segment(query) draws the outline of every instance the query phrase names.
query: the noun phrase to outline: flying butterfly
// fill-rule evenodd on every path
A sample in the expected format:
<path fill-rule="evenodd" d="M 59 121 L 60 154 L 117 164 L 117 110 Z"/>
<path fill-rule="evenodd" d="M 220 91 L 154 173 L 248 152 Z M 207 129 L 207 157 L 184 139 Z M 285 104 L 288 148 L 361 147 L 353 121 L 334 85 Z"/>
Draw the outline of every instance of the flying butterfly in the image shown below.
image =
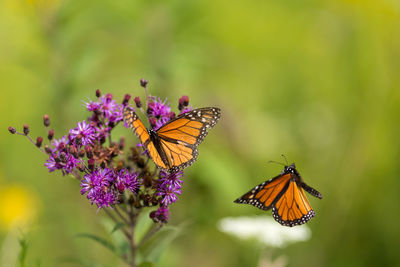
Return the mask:
<path fill-rule="evenodd" d="M 272 208 L 272 214 L 274 219 L 282 225 L 290 227 L 303 224 L 309 221 L 315 214 L 304 192 L 305 191 L 317 198 L 322 199 L 322 195 L 316 190 L 305 184 L 296 168 L 294 163 L 289 166 L 285 165 L 284 170 L 277 176 L 258 185 L 242 196 L 234 201 L 236 203 L 250 204 L 263 210 L 268 210 Z"/>
<path fill-rule="evenodd" d="M 174 172 L 180 169 L 189 166 L 195 162 L 198 156 L 198 146 L 204 139 L 208 132 L 218 121 L 220 117 L 220 109 L 213 107 L 206 107 L 193 110 L 183 114 L 168 122 L 157 130 L 147 129 L 132 108 L 126 108 L 124 112 L 124 120 L 139 138 L 144 146 L 148 151 L 155 164 L 161 169 L 168 172 Z"/>

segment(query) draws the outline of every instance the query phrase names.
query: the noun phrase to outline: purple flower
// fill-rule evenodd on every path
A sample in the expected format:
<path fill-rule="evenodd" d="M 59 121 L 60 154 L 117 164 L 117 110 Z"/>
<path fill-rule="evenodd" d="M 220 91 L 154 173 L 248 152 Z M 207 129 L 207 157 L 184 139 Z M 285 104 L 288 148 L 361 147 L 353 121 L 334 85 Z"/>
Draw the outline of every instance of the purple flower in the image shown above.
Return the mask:
<path fill-rule="evenodd" d="M 64 166 L 62 170 L 64 175 L 67 174 L 71 173 L 76 166 L 77 166 L 80 161 L 80 160 L 75 158 L 72 154 L 66 153 L 66 158 L 64 162 Z"/>
<path fill-rule="evenodd" d="M 100 106 L 100 103 L 92 101 L 86 103 L 85 101 L 85 105 L 88 111 L 93 111 L 91 112 L 99 110 Z"/>
<path fill-rule="evenodd" d="M 102 112 L 105 118 L 109 120 L 109 122 L 118 122 L 122 120 L 123 118 L 123 106 L 119 104 L 114 100 L 112 98 L 112 94 L 108 94 L 99 98 L 101 102 L 100 105 L 100 109 Z"/>
<path fill-rule="evenodd" d="M 149 115 L 158 119 L 162 117 L 169 117 L 169 113 L 171 112 L 171 109 L 167 103 L 166 105 L 167 100 L 166 98 L 163 102 L 160 98 L 156 99 L 157 98 L 153 97 L 149 100 L 152 101 L 148 103 L 148 107 L 147 112 Z"/>
<path fill-rule="evenodd" d="M 130 173 L 127 169 L 121 169 L 118 173 L 117 175 L 116 186 L 119 191 L 122 191 L 128 188 L 131 192 L 136 193 L 140 186 L 140 183 L 138 179 L 138 174 L 134 172 Z"/>
<path fill-rule="evenodd" d="M 165 223 L 169 220 L 170 214 L 169 208 L 167 207 L 161 207 L 157 209 L 157 210 L 150 213 L 150 218 L 152 218 L 155 223 L 160 222 Z"/>
<path fill-rule="evenodd" d="M 118 192 L 112 189 L 111 185 L 116 179 L 114 171 L 110 169 L 107 168 L 103 169 L 97 169 L 90 173 L 85 175 L 81 182 L 80 186 L 82 187 L 81 191 L 81 195 L 87 193 L 87 197 L 91 202 L 92 204 L 96 204 L 99 208 L 108 207 L 117 203 L 118 197 Z"/>
<path fill-rule="evenodd" d="M 53 150 L 53 151 L 60 150 L 61 150 L 66 147 L 66 146 L 69 142 L 69 141 L 66 136 L 64 136 L 59 139 L 55 139 L 52 141 L 52 145 L 56 148 L 54 149 Z"/>
<path fill-rule="evenodd" d="M 160 171 L 159 177 L 159 182 L 161 186 L 172 186 L 177 189 L 180 189 L 182 185 L 183 181 L 178 178 L 183 178 L 183 172 L 181 169 L 180 171 L 169 174 L 163 171 Z"/>
<path fill-rule="evenodd" d="M 160 184 L 157 189 L 156 196 L 160 196 L 161 197 L 160 204 L 163 206 L 167 206 L 177 201 L 178 197 L 179 196 L 176 196 L 181 194 L 181 192 L 180 188 L 178 188 L 170 184 Z"/>
<path fill-rule="evenodd" d="M 111 128 L 109 127 L 105 127 L 102 125 L 99 126 L 101 127 L 95 127 L 96 134 L 96 138 L 99 142 L 102 138 L 103 139 L 107 138 L 111 130 Z"/>
<path fill-rule="evenodd" d="M 60 159 L 56 160 L 53 156 L 50 156 L 48 160 L 47 159 L 45 164 L 44 164 L 49 170 L 49 172 L 52 172 L 59 169 L 62 169 L 63 166 L 59 160 Z"/>
<path fill-rule="evenodd" d="M 179 114 L 180 115 L 184 114 L 193 110 L 193 108 L 188 107 L 184 107 L 186 108 L 183 108 Z"/>
<path fill-rule="evenodd" d="M 162 117 L 158 120 L 156 120 L 155 125 L 153 129 L 156 130 L 157 130 L 167 123 L 170 119 L 167 117 Z"/>
<path fill-rule="evenodd" d="M 105 117 L 107 117 L 111 116 L 116 108 L 117 108 L 118 104 L 115 100 L 112 99 L 112 95 L 111 94 L 107 94 L 104 96 L 100 97 L 100 101 L 101 101 L 100 107 Z"/>
<path fill-rule="evenodd" d="M 113 113 L 108 117 L 109 122 L 111 123 L 115 123 L 123 120 L 123 106 L 118 104 L 117 104 L 116 108 L 115 108 Z"/>
<path fill-rule="evenodd" d="M 79 137 L 79 142 L 84 146 L 90 144 L 92 144 L 95 139 L 96 135 L 95 131 L 91 125 L 89 124 L 84 120 L 83 122 L 78 122 L 77 127 L 73 129 L 70 130 L 70 136 L 71 141 L 76 141 Z"/>
<path fill-rule="evenodd" d="M 175 117 L 175 113 L 171 112 L 171 108 L 170 107 L 167 103 L 167 99 L 166 98 L 163 102 L 160 98 L 156 99 L 155 97 L 151 97 L 149 102 L 148 104 L 147 113 L 149 118 L 150 123 L 154 130 L 158 130 L 159 128 L 170 120 L 174 117 Z M 153 118 L 157 121 L 151 121 L 152 117 Z"/>
<path fill-rule="evenodd" d="M 77 166 L 80 161 L 80 160 L 75 158 L 73 155 L 66 152 L 60 152 L 56 153 L 53 153 L 46 162 L 45 165 L 49 170 L 49 172 L 52 172 L 56 170 L 62 170 L 63 175 L 71 173 L 73 169 Z"/>

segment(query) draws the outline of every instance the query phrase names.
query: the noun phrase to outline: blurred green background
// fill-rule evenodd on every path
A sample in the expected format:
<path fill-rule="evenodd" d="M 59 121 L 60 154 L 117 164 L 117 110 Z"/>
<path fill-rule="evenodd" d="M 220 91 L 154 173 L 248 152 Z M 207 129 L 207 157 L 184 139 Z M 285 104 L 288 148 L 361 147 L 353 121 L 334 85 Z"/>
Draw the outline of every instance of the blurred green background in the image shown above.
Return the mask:
<path fill-rule="evenodd" d="M 285 255 L 290 266 L 400 266 L 398 254 L 400 209 L 399 145 L 400 123 L 400 2 L 393 0 L 357 0 L 299 1 L 277 0 L 230 1 L 226 0 L 150 1 L 123 0 L 119 1 L 0 0 L 0 108 L 1 112 L 0 151 L 0 245 L 3 257 L 18 253 L 17 237 L 26 232 L 29 241 L 28 262 L 33 266 L 78 266 L 71 263 L 61 263 L 60 259 L 73 256 L 108 266 L 122 266 L 116 257 L 93 241 L 74 238 L 77 233 L 89 232 L 107 236 L 100 219 L 105 216 L 80 195 L 78 183 L 58 173 L 49 173 L 43 165 L 47 158 L 24 138 L 10 135 L 6 129 L 10 124 L 21 130 L 23 123 L 29 123 L 33 137 L 46 134 L 42 122 L 42 114 L 49 113 L 57 138 L 87 116 L 81 100 L 94 99 L 95 88 L 112 93 L 118 101 L 126 93 L 143 97 L 144 93 L 138 82 L 140 78 L 149 79 L 151 94 L 166 97 L 175 108 L 179 96 L 188 95 L 194 107 L 219 106 L 222 110 L 222 119 L 199 148 L 200 154 L 198 161 L 186 171 L 183 193 L 179 201 L 173 205 L 171 225 L 189 222 L 183 234 L 174 241 L 163 255 L 161 266 L 257 266 L 263 252 L 274 256 Z M 232 201 L 255 185 L 279 173 L 282 166 L 265 163 L 269 160 L 282 161 L 282 152 L 295 163 L 306 182 L 320 191 L 325 197 L 321 200 L 309 197 L 317 215 L 307 225 L 313 230 L 310 241 L 293 244 L 283 249 L 262 248 L 252 242 L 241 241 L 218 231 L 216 222 L 225 216 L 265 214 L 252 206 L 236 205 Z M 130 135 L 124 128 L 119 133 Z"/>

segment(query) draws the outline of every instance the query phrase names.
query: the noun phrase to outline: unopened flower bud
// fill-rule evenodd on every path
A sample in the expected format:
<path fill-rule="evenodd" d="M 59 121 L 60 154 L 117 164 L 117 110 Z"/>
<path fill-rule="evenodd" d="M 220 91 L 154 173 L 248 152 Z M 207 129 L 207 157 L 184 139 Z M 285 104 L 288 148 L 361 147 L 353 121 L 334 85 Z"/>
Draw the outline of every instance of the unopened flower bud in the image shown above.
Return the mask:
<path fill-rule="evenodd" d="M 157 122 L 156 118 L 153 117 L 149 119 L 150 124 L 153 129 L 156 125 L 156 121 Z"/>
<path fill-rule="evenodd" d="M 36 142 L 36 146 L 40 148 L 42 144 L 43 140 L 43 138 L 41 137 L 37 137 Z"/>
<path fill-rule="evenodd" d="M 187 96 L 183 96 L 179 99 L 179 103 L 178 107 L 180 111 L 181 110 L 184 108 L 188 106 L 189 102 L 189 97 Z"/>
<path fill-rule="evenodd" d="M 60 162 L 61 161 L 59 156 L 56 154 L 54 154 L 53 157 L 55 161 L 56 162 Z"/>
<path fill-rule="evenodd" d="M 48 115 L 46 113 L 43 117 L 43 122 L 46 127 L 48 127 L 50 124 L 50 120 Z"/>
<path fill-rule="evenodd" d="M 122 150 L 123 150 L 123 149 L 125 145 L 125 137 L 121 137 L 119 141 L 119 149 Z"/>
<path fill-rule="evenodd" d="M 14 127 L 10 126 L 9 128 L 8 126 L 8 130 L 11 134 L 15 134 L 16 133 L 16 129 Z"/>
<path fill-rule="evenodd" d="M 24 124 L 23 127 L 23 131 L 25 135 L 28 135 L 29 133 L 29 125 L 28 124 Z"/>
<path fill-rule="evenodd" d="M 54 135 L 54 130 L 52 129 L 53 130 L 49 130 L 48 133 L 48 139 L 51 141 L 53 139 Z"/>
<path fill-rule="evenodd" d="M 44 147 L 45 151 L 47 154 L 51 154 L 52 152 L 52 151 L 48 145 L 45 145 Z"/>
<path fill-rule="evenodd" d="M 153 221 L 156 217 L 156 211 L 151 211 L 153 212 L 150 212 L 149 216 Z"/>
<path fill-rule="evenodd" d="M 100 97 L 101 95 L 101 91 L 98 89 L 97 88 L 95 95 L 96 93 L 96 97 Z"/>
<path fill-rule="evenodd" d="M 135 97 L 134 100 L 135 103 L 137 108 L 141 108 L 142 107 L 142 103 L 141 102 L 140 97 Z"/>
<path fill-rule="evenodd" d="M 75 145 L 70 145 L 69 148 L 69 153 L 75 156 L 76 158 L 77 156 L 77 149 Z"/>
<path fill-rule="evenodd" d="M 80 134 L 78 134 L 75 139 L 75 142 L 78 146 L 82 144 L 82 135 Z"/>
<path fill-rule="evenodd" d="M 77 168 L 79 171 L 84 172 L 85 170 L 85 166 L 81 161 L 79 164 L 78 162 Z"/>
<path fill-rule="evenodd" d="M 58 146 L 58 150 L 62 151 L 63 150 L 67 147 L 66 146 L 64 142 L 61 142 Z"/>
<path fill-rule="evenodd" d="M 89 159 L 88 162 L 88 166 L 90 170 L 93 170 L 94 168 L 95 161 L 92 157 L 92 159 Z"/>
<path fill-rule="evenodd" d="M 142 79 L 140 80 L 140 84 L 143 88 L 147 88 L 146 87 L 148 83 L 148 80 Z"/>
<path fill-rule="evenodd" d="M 60 160 L 63 162 L 67 161 L 66 160 L 66 153 L 65 152 L 61 152 L 60 155 Z"/>
<path fill-rule="evenodd" d="M 79 157 L 84 157 L 85 155 L 85 150 L 83 149 L 81 149 L 78 154 Z"/>
<path fill-rule="evenodd" d="M 85 145 L 85 149 L 87 158 L 91 159 L 92 157 L 93 159 L 93 154 L 92 152 L 93 150 L 91 146 L 87 145 L 86 147 Z"/>
<path fill-rule="evenodd" d="M 124 99 L 123 97 L 122 105 L 125 106 L 127 105 L 131 97 L 129 94 L 125 94 Z"/>

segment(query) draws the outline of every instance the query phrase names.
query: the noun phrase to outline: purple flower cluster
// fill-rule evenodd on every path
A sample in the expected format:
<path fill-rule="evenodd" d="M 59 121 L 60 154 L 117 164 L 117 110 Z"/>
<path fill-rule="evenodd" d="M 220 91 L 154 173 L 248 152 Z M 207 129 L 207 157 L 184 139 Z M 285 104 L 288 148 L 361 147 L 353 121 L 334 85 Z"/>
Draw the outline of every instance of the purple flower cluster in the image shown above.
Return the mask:
<path fill-rule="evenodd" d="M 106 207 L 113 205 L 118 203 L 119 196 L 125 189 L 129 189 L 131 192 L 135 192 L 139 189 L 140 185 L 137 173 L 130 173 L 127 169 L 123 169 L 118 172 L 108 168 L 102 169 L 96 169 L 92 172 L 85 175 L 81 181 L 81 194 L 83 195 L 87 193 L 87 197 L 91 202 L 92 204 L 96 204 L 99 208 Z"/>
<path fill-rule="evenodd" d="M 96 146 L 105 142 L 106 139 L 109 135 L 112 128 L 123 119 L 123 112 L 124 104 L 119 104 L 113 99 L 111 93 L 104 96 L 99 96 L 98 101 L 91 101 L 85 104 L 87 109 L 93 113 L 88 119 L 88 122 L 85 120 L 78 122 L 76 127 L 70 130 L 68 136 L 64 136 L 58 140 L 53 140 L 47 150 L 49 157 L 45 165 L 49 170 L 51 172 L 55 170 L 61 170 L 63 174 L 70 174 L 73 169 L 77 167 L 79 163 L 83 163 L 83 157 L 88 150 L 94 150 Z M 49 135 L 50 141 L 53 137 Z"/>
<path fill-rule="evenodd" d="M 118 104 L 113 98 L 111 94 L 107 94 L 104 96 L 100 96 L 97 102 L 90 101 L 84 104 L 89 111 L 93 112 L 93 116 L 88 120 L 96 125 L 104 124 L 112 128 L 118 122 L 122 121 L 123 117 L 123 111 L 124 107 L 127 103 Z"/>
<path fill-rule="evenodd" d="M 183 182 L 180 178 L 184 177 L 183 176 L 183 171 L 173 172 L 175 173 L 168 174 L 162 171 L 161 171 L 159 175 L 159 177 L 156 195 L 160 197 L 160 202 L 161 206 L 165 206 L 165 207 L 177 201 L 178 197 L 181 193 L 181 187 Z"/>
<path fill-rule="evenodd" d="M 172 119 L 175 118 L 175 113 L 170 111 L 172 110 L 171 109 L 167 102 L 166 98 L 163 102 L 160 98 L 152 97 L 150 97 L 149 100 L 147 111 L 147 115 L 149 119 L 150 124 L 153 129 L 153 130 L 157 130 L 162 126 Z"/>
<path fill-rule="evenodd" d="M 150 215 L 154 222 L 161 223 L 166 223 L 170 216 L 169 206 L 178 200 L 181 194 L 183 171 L 168 173 L 158 170 L 156 166 L 153 172 L 150 168 L 150 157 L 145 148 L 140 142 L 130 147 L 124 152 L 125 142 L 123 136 L 118 142 L 112 141 L 111 135 L 112 131 L 123 119 L 123 112 L 126 107 L 132 108 L 128 105 L 130 95 L 125 95 L 121 103 L 117 103 L 111 94 L 102 95 L 98 89 L 96 93 L 97 100 L 85 102 L 84 106 L 91 113 L 86 119 L 77 123 L 75 127 L 69 130 L 67 134 L 58 139 L 54 139 L 54 130 L 49 129 L 50 121 L 48 114 L 43 117 L 44 125 L 48 132 L 49 143 L 42 146 L 43 138 L 38 136 L 35 144 L 30 137 L 28 125 L 24 125 L 23 133 L 17 132 L 15 128 L 9 127 L 10 133 L 24 135 L 28 137 L 37 147 L 48 155 L 45 165 L 50 172 L 60 170 L 64 176 L 68 174 L 75 176 L 80 182 L 81 193 L 100 209 L 120 205 L 130 205 L 138 211 L 145 207 L 157 207 Z M 146 91 L 145 107 L 138 96 L 133 99 L 137 109 L 145 113 L 152 129 L 157 130 L 176 116 L 166 99 L 165 100 L 152 96 L 147 97 L 147 80 L 141 80 L 141 85 Z M 189 99 L 186 95 L 179 99 L 178 108 L 180 115 L 193 109 L 189 107 Z"/>
<path fill-rule="evenodd" d="M 71 173 L 76 166 L 82 161 L 76 157 L 68 151 L 68 145 L 70 141 L 64 136 L 58 140 L 53 140 L 51 148 L 47 147 L 47 150 L 49 154 L 49 158 L 44 165 L 49 169 L 49 172 L 52 172 L 56 170 L 62 170 L 63 175 Z"/>

